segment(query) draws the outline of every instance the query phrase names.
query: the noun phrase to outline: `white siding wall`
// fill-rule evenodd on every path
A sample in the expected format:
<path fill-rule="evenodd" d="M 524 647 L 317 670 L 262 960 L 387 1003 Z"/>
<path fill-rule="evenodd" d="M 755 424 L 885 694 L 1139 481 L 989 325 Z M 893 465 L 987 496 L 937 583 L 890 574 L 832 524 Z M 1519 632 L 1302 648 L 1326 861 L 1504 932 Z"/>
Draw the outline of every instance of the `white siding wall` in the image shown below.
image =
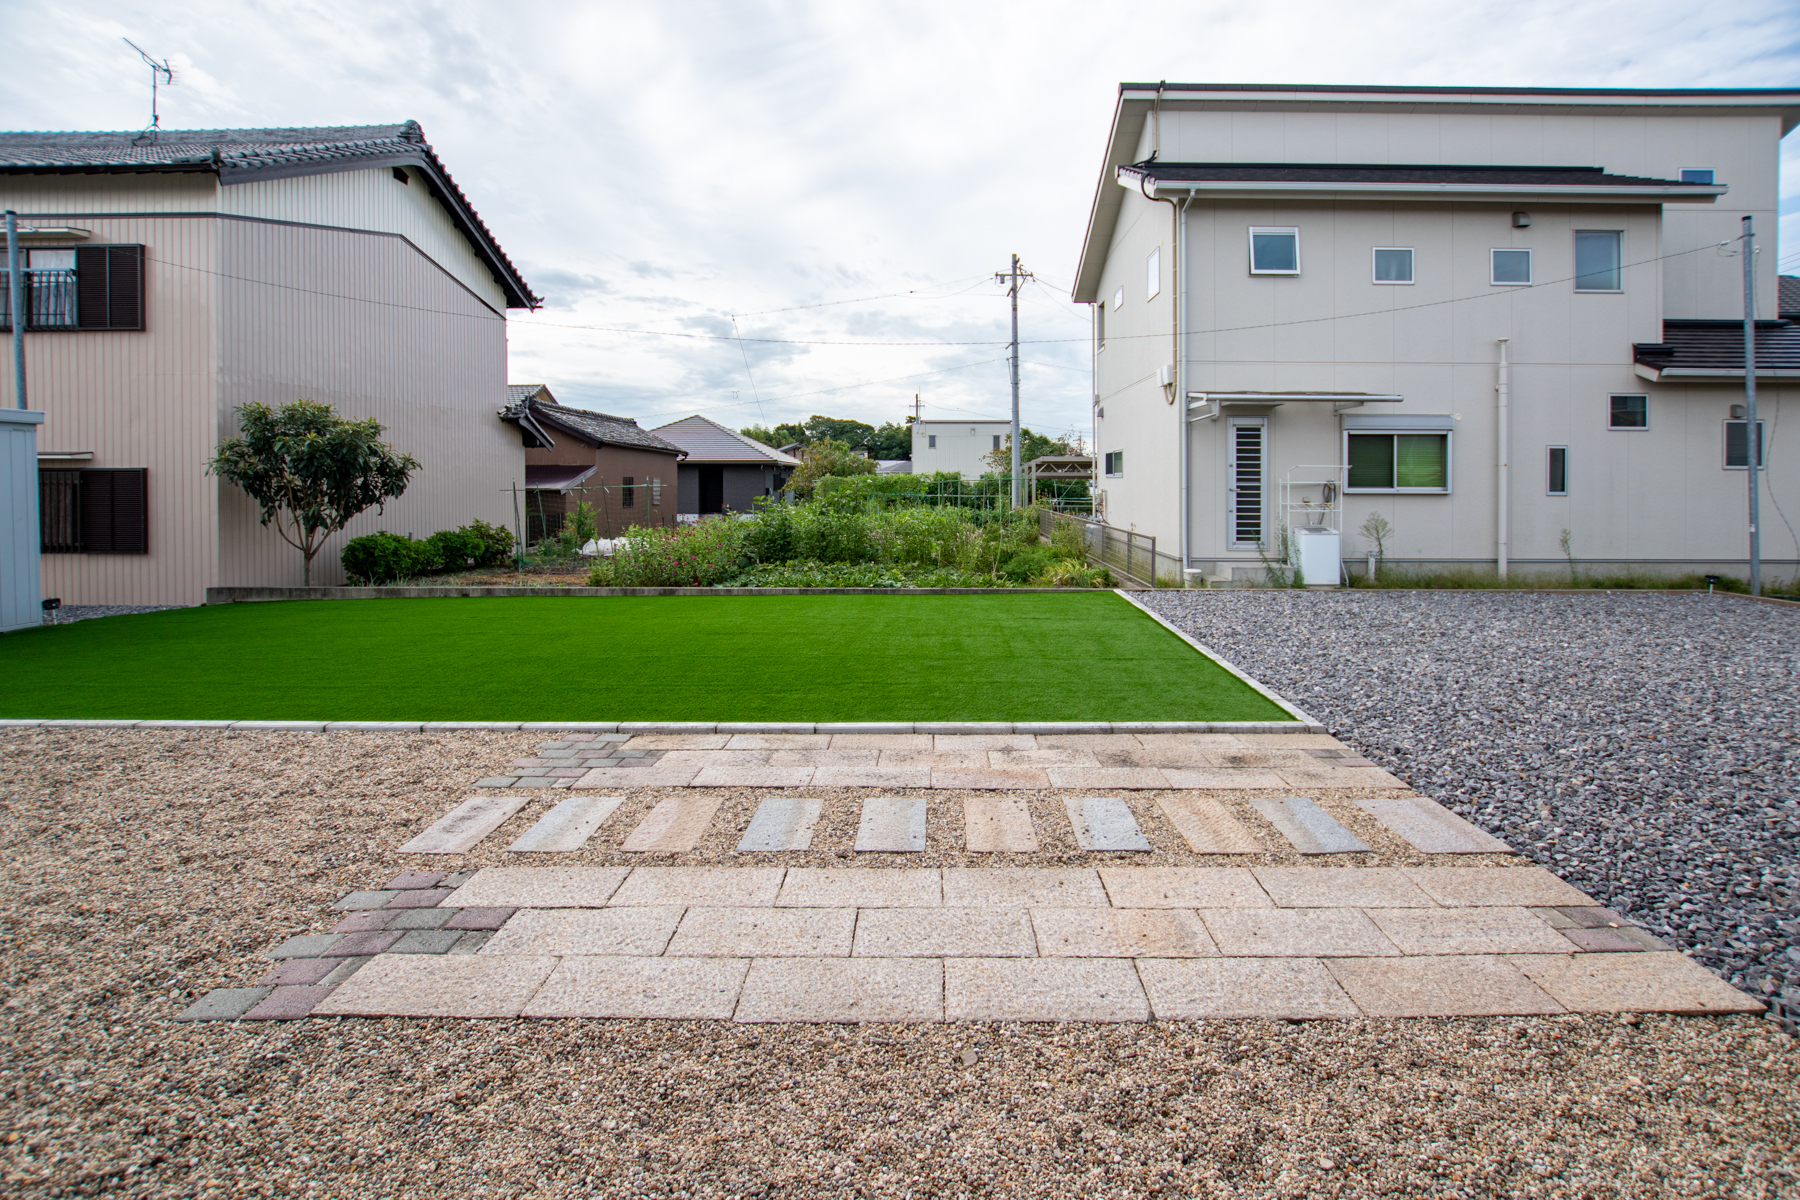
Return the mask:
<path fill-rule="evenodd" d="M 917 421 L 912 428 L 912 473 L 955 472 L 972 480 L 993 471 L 985 457 L 993 452 L 993 436 L 999 436 L 1003 447 L 1010 434 L 1010 422 L 977 421 Z M 929 443 L 934 435 L 937 441 L 935 449 Z"/>
<path fill-rule="evenodd" d="M 445 207 L 433 198 L 422 173 L 408 168 L 411 184 L 398 183 L 389 167 L 227 185 L 219 190 L 219 208 L 226 213 L 257 218 L 401 234 L 495 308 L 504 308 L 504 293 L 485 264 L 453 222 Z"/>

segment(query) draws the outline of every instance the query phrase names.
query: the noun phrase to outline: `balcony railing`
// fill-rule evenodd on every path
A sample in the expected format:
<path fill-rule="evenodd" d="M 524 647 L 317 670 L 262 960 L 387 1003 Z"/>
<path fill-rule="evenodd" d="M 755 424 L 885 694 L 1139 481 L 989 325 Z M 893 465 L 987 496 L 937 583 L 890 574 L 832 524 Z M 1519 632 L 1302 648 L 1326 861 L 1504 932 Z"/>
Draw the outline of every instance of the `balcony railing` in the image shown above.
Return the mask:
<path fill-rule="evenodd" d="M 40 269 L 24 270 L 26 329 L 51 329 L 74 328 L 78 325 L 77 272 L 72 269 Z M 12 324 L 10 279 L 7 271 L 0 268 L 0 327 L 11 329 Z"/>

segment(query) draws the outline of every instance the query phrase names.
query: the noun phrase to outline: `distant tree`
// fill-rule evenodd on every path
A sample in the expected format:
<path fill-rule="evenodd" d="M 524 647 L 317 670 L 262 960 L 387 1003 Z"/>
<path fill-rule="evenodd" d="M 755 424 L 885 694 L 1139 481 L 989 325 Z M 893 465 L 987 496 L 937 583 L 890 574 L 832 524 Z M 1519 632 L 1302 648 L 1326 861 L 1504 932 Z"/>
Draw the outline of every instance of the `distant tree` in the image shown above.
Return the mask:
<path fill-rule="evenodd" d="M 818 481 L 827 476 L 850 476 L 872 474 L 878 469 L 875 461 L 855 452 L 851 446 L 841 440 L 828 439 L 811 444 L 807 447 L 802 466 L 793 473 L 784 489 L 798 497 L 810 497 Z"/>
<path fill-rule="evenodd" d="M 402 494 L 419 462 L 380 441 L 383 428 L 375 419 L 353 420 L 338 417 L 331 406 L 306 399 L 276 407 L 251 402 L 236 409 L 241 435 L 220 443 L 208 471 L 246 491 L 261 507 L 261 524 L 274 526 L 277 534 L 303 554 L 303 580 L 310 586 L 310 566 L 326 539 L 363 511 Z"/>
<path fill-rule="evenodd" d="M 1052 438 L 1038 434 L 1026 427 L 1021 427 L 1021 466 L 1043 455 L 1067 455 L 1085 453 L 1085 449 L 1080 439 Z M 1010 433 L 1003 437 L 1000 447 L 984 456 L 984 460 L 994 472 L 1003 475 L 1011 474 L 1011 438 Z"/>
<path fill-rule="evenodd" d="M 845 442 L 852 449 L 867 449 L 868 440 L 875 432 L 874 427 L 866 423 L 852 420 L 832 418 L 814 414 L 805 423 L 805 439 L 809 444 L 829 440 Z"/>
<path fill-rule="evenodd" d="M 911 459 L 911 432 L 912 418 L 908 417 L 904 424 L 887 423 L 874 430 L 865 445 L 871 458 L 887 460 Z"/>
<path fill-rule="evenodd" d="M 801 424 L 783 423 L 773 427 L 755 426 L 743 428 L 740 432 L 744 435 L 774 448 L 807 440 L 806 430 Z"/>

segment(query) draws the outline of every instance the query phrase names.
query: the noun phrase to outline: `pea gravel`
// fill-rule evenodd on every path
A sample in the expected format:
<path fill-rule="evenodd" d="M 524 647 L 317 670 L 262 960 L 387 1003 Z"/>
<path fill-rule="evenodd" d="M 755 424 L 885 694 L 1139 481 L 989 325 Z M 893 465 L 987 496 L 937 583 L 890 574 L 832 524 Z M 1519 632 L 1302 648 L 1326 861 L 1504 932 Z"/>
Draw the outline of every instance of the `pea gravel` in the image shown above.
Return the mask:
<path fill-rule="evenodd" d="M 1144 603 L 1307 711 L 1379 765 L 1493 833 L 1765 1002 L 1791 1032 L 1800 1018 L 1800 608 L 1701 594 L 1348 591 L 1313 593 L 1269 591 L 1139 593 Z"/>
<path fill-rule="evenodd" d="M 477 1197 L 1302 1197 L 1776 1197 L 1800 1189 L 1799 1057 L 1793 1039 L 1759 1018 L 1589 1017 L 1127 1025 L 739 1026 L 713 1022 L 327 1020 L 258 1024 L 172 1022 L 194 996 L 254 979 L 260 951 L 286 936 L 329 927 L 329 900 L 419 863 L 393 851 L 424 813 L 443 812 L 492 762 L 525 754 L 538 736 L 230 733 L 207 731 L 4 730 L 0 745 L 0 1196 L 472 1198 Z"/>

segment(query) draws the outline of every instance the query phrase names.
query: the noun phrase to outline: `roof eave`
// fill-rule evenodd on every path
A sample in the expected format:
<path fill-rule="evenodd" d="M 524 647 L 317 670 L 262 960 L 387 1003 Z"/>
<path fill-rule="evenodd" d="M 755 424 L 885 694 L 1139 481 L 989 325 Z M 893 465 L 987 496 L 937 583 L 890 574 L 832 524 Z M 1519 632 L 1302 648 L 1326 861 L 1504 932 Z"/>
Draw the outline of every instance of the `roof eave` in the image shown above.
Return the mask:
<path fill-rule="evenodd" d="M 1710 382 L 1742 384 L 1745 377 L 1745 368 L 1697 367 L 1670 367 L 1660 368 L 1637 362 L 1635 374 L 1651 382 L 1670 382 L 1705 383 Z M 1800 369 L 1765 368 L 1759 367 L 1756 372 L 1757 380 L 1800 380 Z"/>
<path fill-rule="evenodd" d="M 1099 297 L 1100 276 L 1107 258 L 1123 197 L 1119 192 L 1107 186 L 1108 177 L 1135 157 L 1135 149 L 1153 98 L 1129 98 L 1122 91 L 1116 107 L 1102 169 L 1091 210 L 1071 297 L 1078 303 L 1095 303 Z"/>
<path fill-rule="evenodd" d="M 1172 180 L 1158 179 L 1150 172 L 1123 165 L 1115 171 L 1118 185 L 1157 198 L 1206 196 L 1210 198 L 1266 198 L 1290 195 L 1319 199 L 1345 198 L 1423 200 L 1444 196 L 1467 199 L 1491 196 L 1511 201 L 1540 196 L 1562 202 L 1601 203 L 1618 199 L 1681 203 L 1711 203 L 1728 192 L 1727 185 L 1668 184 L 1664 185 L 1558 185 L 1544 184 L 1402 183 L 1375 181 L 1260 181 Z"/>

